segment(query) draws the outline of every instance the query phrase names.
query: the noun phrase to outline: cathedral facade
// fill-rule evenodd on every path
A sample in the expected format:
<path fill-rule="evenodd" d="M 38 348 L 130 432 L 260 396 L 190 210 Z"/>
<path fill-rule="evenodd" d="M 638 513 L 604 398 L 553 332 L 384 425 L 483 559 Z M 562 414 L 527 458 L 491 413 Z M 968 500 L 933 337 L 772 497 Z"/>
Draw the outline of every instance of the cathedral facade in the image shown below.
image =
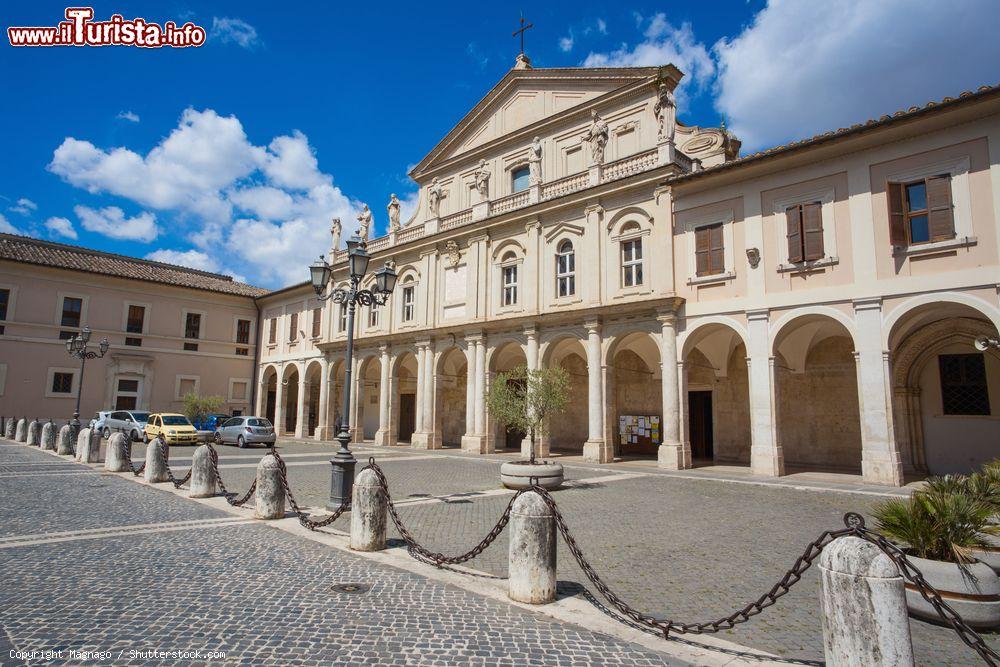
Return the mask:
<path fill-rule="evenodd" d="M 522 434 L 505 430 L 487 411 L 484 397 L 495 374 L 516 367 L 564 366 L 573 380 L 570 403 L 537 445 L 540 455 L 560 453 L 598 463 L 645 456 L 672 470 L 710 463 L 745 466 L 754 474 L 774 476 L 802 470 L 843 471 L 875 484 L 900 485 L 908 475 L 964 471 L 998 456 L 1000 437 L 1000 360 L 994 347 L 1000 322 L 1000 121 L 1000 89 L 988 88 L 743 157 L 738 139 L 724 128 L 701 128 L 677 121 L 673 92 L 683 74 L 674 67 L 533 69 L 524 58 L 410 171 L 421 192 L 413 218 L 400 222 L 398 202 L 389 201 L 387 235 L 368 240 L 372 271 L 389 260 L 400 276 L 387 305 L 357 310 L 350 423 L 354 441 L 417 448 L 454 447 L 477 453 L 528 449 Z M 283 434 L 329 440 L 342 417 L 347 312 L 303 283 L 257 298 L 261 313 L 255 412 L 270 417 Z M 335 287 L 347 284 L 347 268 L 337 223 L 331 257 Z M 367 210 L 356 225 L 367 236 L 373 220 Z"/>

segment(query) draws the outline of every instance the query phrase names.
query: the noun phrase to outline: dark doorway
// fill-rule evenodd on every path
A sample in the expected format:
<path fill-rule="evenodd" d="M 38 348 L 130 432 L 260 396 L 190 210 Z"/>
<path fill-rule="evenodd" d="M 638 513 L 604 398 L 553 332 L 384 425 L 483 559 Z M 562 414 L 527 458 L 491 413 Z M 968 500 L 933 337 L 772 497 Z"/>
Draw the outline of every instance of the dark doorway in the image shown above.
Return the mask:
<path fill-rule="evenodd" d="M 712 391 L 692 391 L 688 393 L 689 425 L 689 437 L 691 445 L 692 458 L 712 460 L 714 456 L 713 436 L 712 401 Z"/>
<path fill-rule="evenodd" d="M 275 422 L 276 393 L 274 389 L 268 389 L 265 404 L 265 416 L 273 425 Z"/>
<path fill-rule="evenodd" d="M 118 396 L 116 399 L 115 410 L 136 410 L 136 396 Z"/>
<path fill-rule="evenodd" d="M 506 428 L 505 433 L 504 444 L 506 449 L 521 450 L 522 441 L 528 436 L 525 432 L 519 429 L 513 428 Z M 516 386 L 522 392 L 526 392 L 526 382 L 523 380 L 512 380 L 511 383 Z"/>
<path fill-rule="evenodd" d="M 413 433 L 415 429 L 415 394 L 400 394 L 399 421 L 398 441 L 403 442 L 411 442 Z"/>

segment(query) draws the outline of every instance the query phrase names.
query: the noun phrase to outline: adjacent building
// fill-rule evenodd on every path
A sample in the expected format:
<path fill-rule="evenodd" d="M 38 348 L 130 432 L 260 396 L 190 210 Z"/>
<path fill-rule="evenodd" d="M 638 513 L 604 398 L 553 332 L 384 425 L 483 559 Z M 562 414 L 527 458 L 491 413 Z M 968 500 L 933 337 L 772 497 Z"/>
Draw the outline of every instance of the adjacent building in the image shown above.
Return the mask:
<path fill-rule="evenodd" d="M 753 155 L 739 156 L 739 141 L 724 128 L 699 128 L 676 121 L 672 92 L 683 74 L 673 67 L 534 69 L 524 57 L 410 172 L 421 191 L 415 216 L 369 242 L 374 267 L 393 262 L 400 278 L 388 305 L 358 311 L 351 422 L 355 440 L 420 448 L 459 447 L 472 453 L 527 449 L 521 433 L 508 432 L 490 418 L 483 398 L 495 374 L 515 366 L 563 366 L 575 380 L 569 410 L 552 423 L 539 452 L 560 451 L 600 463 L 623 457 L 650 457 L 668 469 L 710 463 L 741 465 L 762 476 L 805 470 L 844 471 L 878 484 L 900 485 L 908 475 L 964 471 L 1000 454 L 1000 357 L 973 344 L 980 337 L 996 339 L 999 318 L 1000 88 L 985 88 Z M 329 440 L 341 415 L 347 318 L 341 305 L 319 301 L 305 282 L 258 298 L 262 310 L 257 412 L 270 416 L 284 433 Z M 346 285 L 345 253 L 333 249 L 334 286 Z"/>
<path fill-rule="evenodd" d="M 245 414 L 253 403 L 257 316 L 254 298 L 267 291 L 236 282 L 227 276 L 8 234 L 0 234 L 0 415 L 63 419 L 72 417 L 81 376 L 81 361 L 69 355 L 65 343 L 87 325 L 92 331 L 92 349 L 104 337 L 111 343 L 105 358 L 86 361 L 81 413 L 84 419 L 99 410 L 179 411 L 186 392 L 223 396 L 227 413 Z"/>

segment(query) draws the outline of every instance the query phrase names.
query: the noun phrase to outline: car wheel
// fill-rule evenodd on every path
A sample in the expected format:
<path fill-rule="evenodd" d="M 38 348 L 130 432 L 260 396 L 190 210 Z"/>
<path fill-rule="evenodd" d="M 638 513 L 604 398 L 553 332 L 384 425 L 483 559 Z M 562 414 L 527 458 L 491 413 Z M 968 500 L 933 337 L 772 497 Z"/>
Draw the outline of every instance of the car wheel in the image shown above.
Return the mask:
<path fill-rule="evenodd" d="M 241 435 L 242 436 L 238 436 L 237 443 L 240 449 L 241 448 L 246 448 L 247 445 L 245 440 L 243 436 Z"/>
<path fill-rule="evenodd" d="M 223 441 L 222 435 L 219 433 L 215 433 L 214 436 L 214 440 L 215 444 L 220 446 L 224 444 Z"/>
<path fill-rule="evenodd" d="M 111 431 L 109 427 L 104 427 L 103 432 L 103 438 L 106 440 L 110 439 L 111 433 Z"/>
<path fill-rule="evenodd" d="M 130 434 L 130 441 L 135 442 L 141 439 L 137 431 L 133 430 Z"/>

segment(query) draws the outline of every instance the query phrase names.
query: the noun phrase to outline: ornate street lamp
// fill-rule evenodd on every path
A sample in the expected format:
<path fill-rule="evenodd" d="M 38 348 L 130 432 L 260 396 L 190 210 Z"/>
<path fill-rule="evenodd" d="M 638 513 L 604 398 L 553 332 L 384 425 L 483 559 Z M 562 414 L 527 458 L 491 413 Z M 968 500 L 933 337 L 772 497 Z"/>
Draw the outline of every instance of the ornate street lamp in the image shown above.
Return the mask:
<path fill-rule="evenodd" d="M 357 235 L 347 240 L 348 264 L 350 275 L 350 287 L 334 289 L 326 292 L 332 276 L 332 270 L 321 255 L 318 261 L 310 266 L 311 281 L 318 298 L 325 301 L 329 299 L 348 308 L 347 323 L 347 338 L 343 411 L 337 436 L 340 447 L 331 460 L 332 467 L 330 498 L 326 508 L 335 510 L 350 498 L 354 479 L 356 461 L 349 447 L 350 437 L 349 419 L 351 399 L 351 386 L 355 311 L 358 304 L 371 307 L 385 305 L 395 286 L 397 274 L 389 261 L 375 273 L 375 286 L 373 290 L 359 289 L 359 284 L 366 274 L 371 257 L 367 251 L 365 242 Z"/>
<path fill-rule="evenodd" d="M 98 347 L 99 351 L 90 350 L 88 347 L 92 332 L 89 327 L 84 327 L 80 333 L 65 342 L 69 355 L 79 358 L 81 362 L 80 376 L 78 382 L 75 411 L 71 422 L 72 438 L 74 443 L 80 431 L 81 424 L 79 416 L 85 364 L 87 359 L 103 358 L 109 349 L 109 343 L 106 337 L 101 340 Z"/>

